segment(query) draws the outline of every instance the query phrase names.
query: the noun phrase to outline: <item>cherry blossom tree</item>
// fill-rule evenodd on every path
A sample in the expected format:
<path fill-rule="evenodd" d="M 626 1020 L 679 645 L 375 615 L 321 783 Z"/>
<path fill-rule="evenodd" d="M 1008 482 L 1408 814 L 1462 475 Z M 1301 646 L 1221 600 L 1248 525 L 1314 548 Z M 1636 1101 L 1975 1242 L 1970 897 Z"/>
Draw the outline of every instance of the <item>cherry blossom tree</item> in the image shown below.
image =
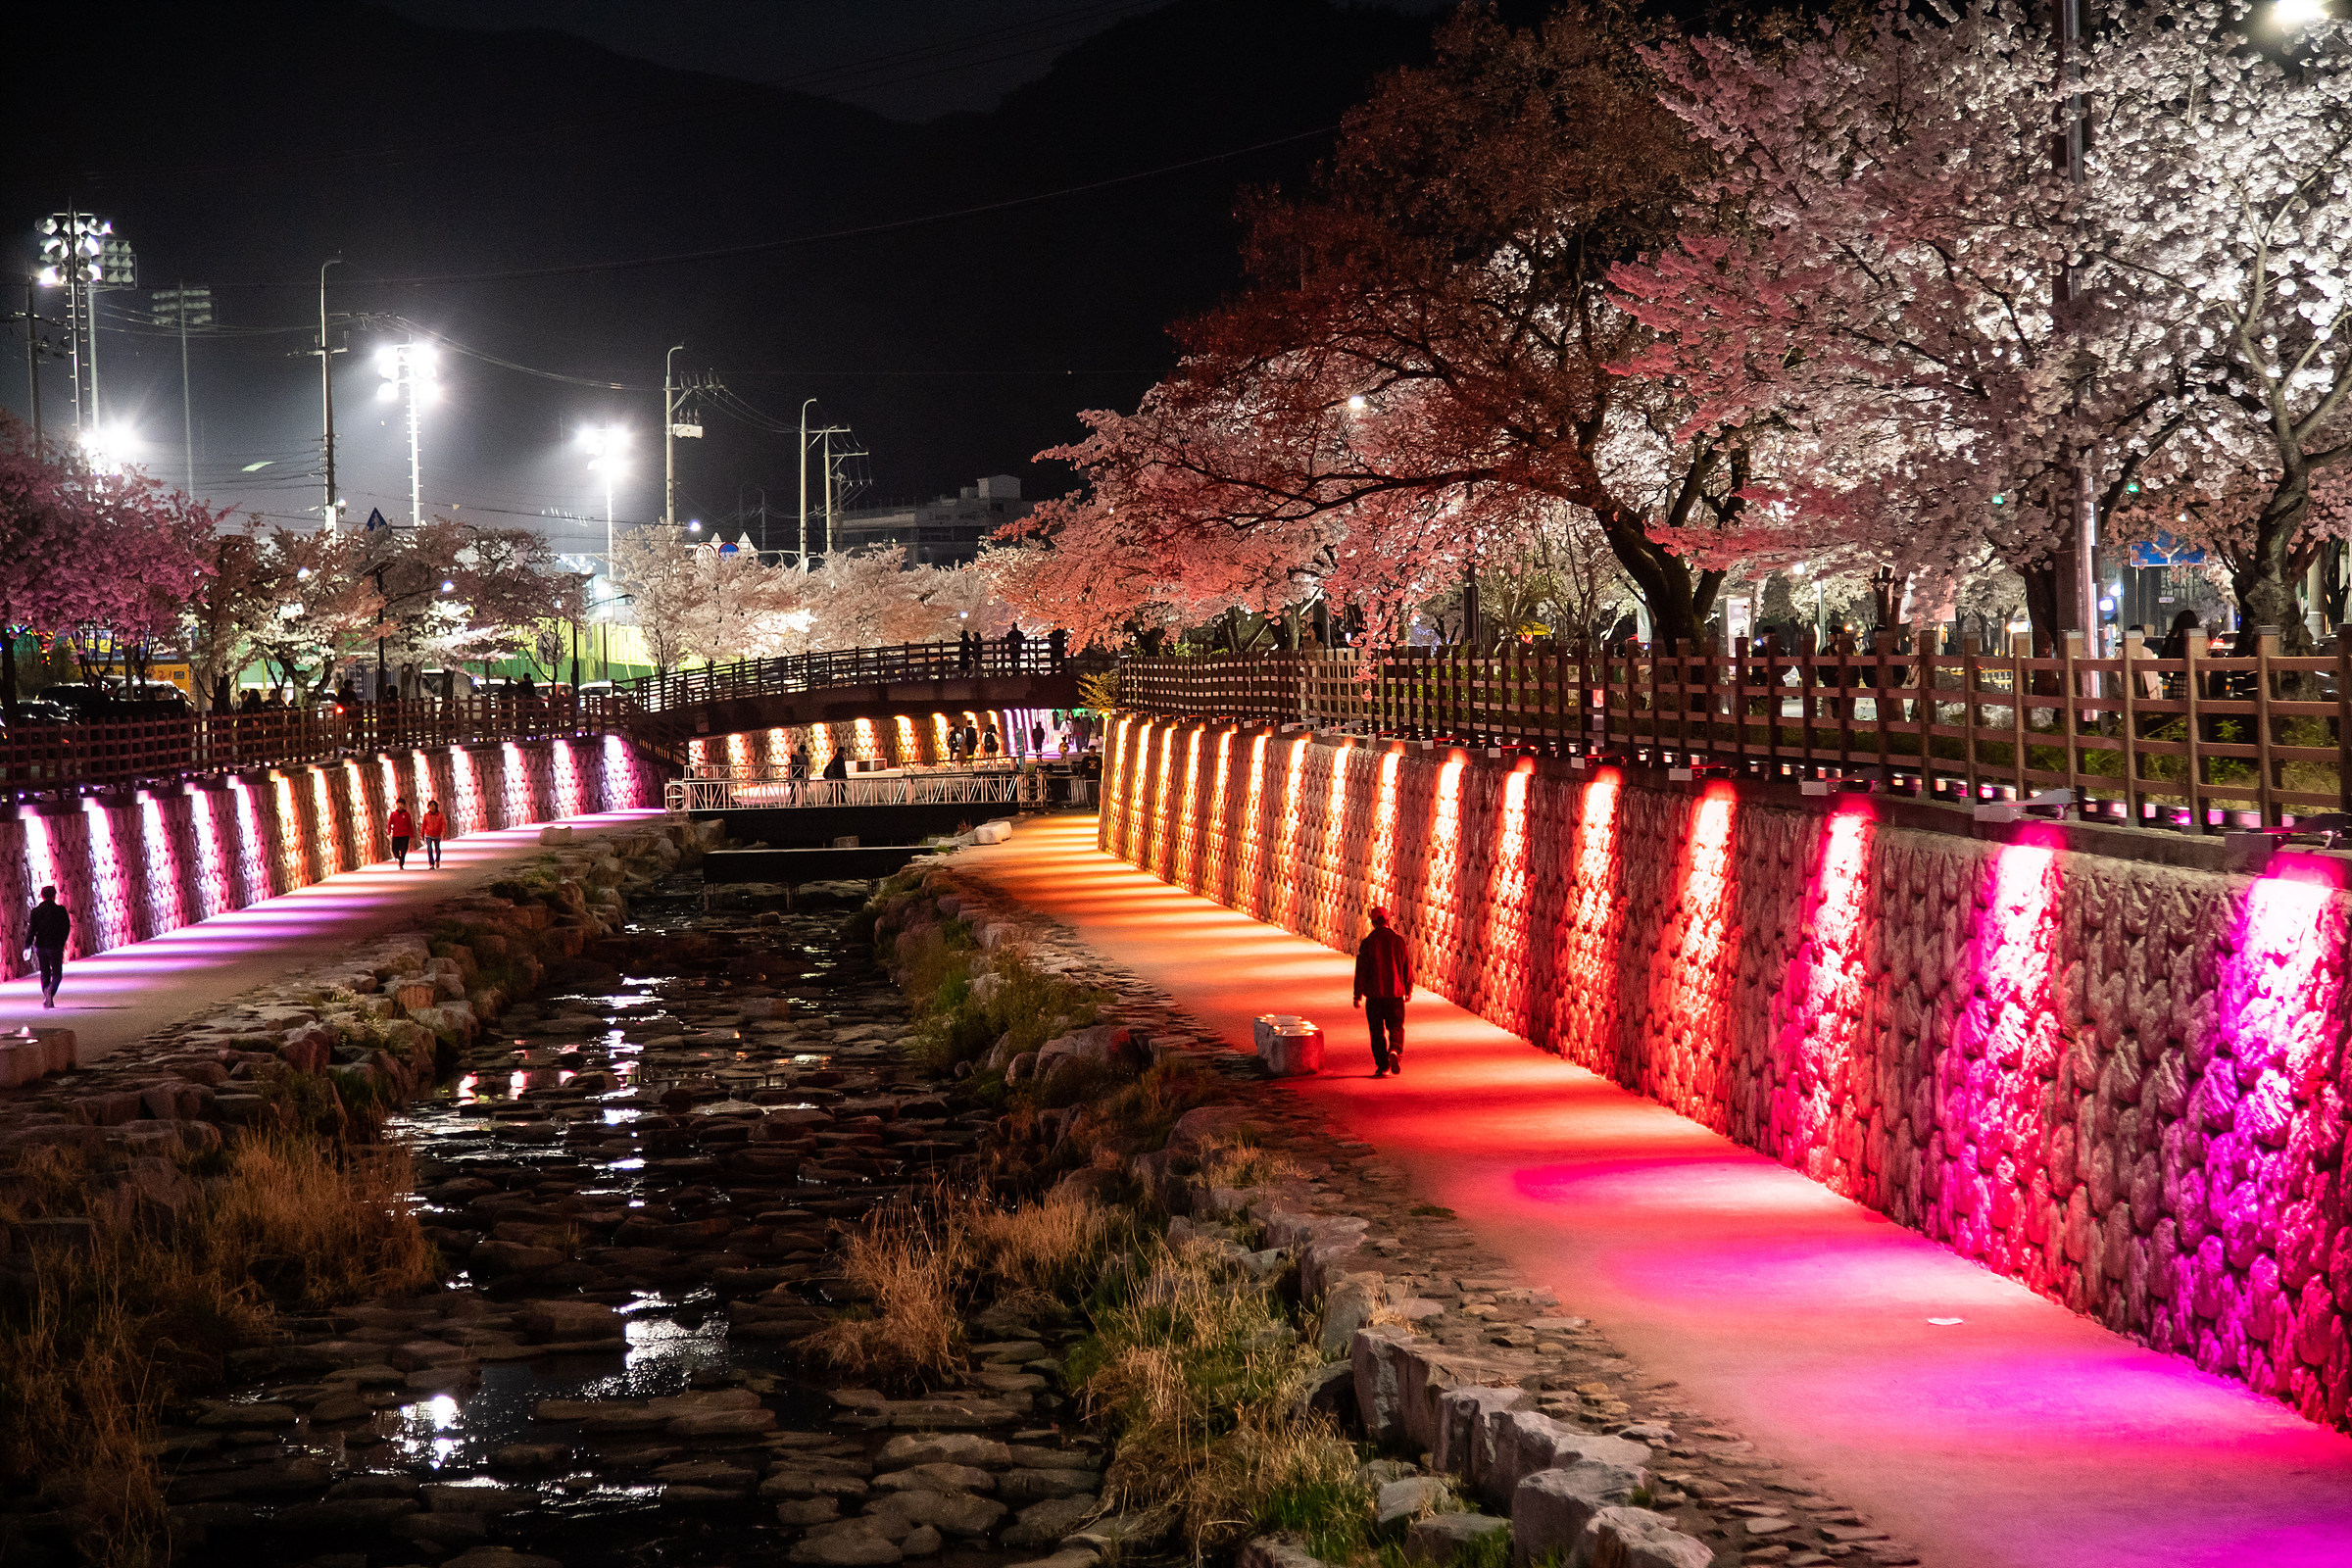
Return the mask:
<path fill-rule="evenodd" d="M 153 644 L 175 629 L 184 605 L 208 571 L 217 514 L 180 492 L 169 489 L 134 469 L 118 472 L 95 467 L 76 448 L 37 448 L 20 425 L 0 422 L 0 627 L 25 625 L 46 632 L 79 628 L 88 647 L 101 627 L 114 637 L 131 668 L 141 673 Z M 0 636 L 0 699 L 13 710 L 16 695 L 13 636 Z"/>
<path fill-rule="evenodd" d="M 2208 391 L 2196 428 L 2157 472 L 2175 490 L 2203 494 L 2243 613 L 2243 636 L 2264 624 L 2281 627 L 2292 649 L 2308 645 L 2296 605 L 2298 565 L 2341 527 L 2315 513 L 2315 485 L 2352 459 L 2352 32 L 2330 19 L 2290 33 L 2246 0 L 2167 0 L 2140 10 L 2096 42 L 2087 59 L 2085 88 L 2097 108 L 2096 169 L 2116 216 L 2093 252 L 2107 268 L 2144 279 L 2198 360 Z M 2243 505 L 2249 482 L 2268 488 L 2257 508 Z"/>
<path fill-rule="evenodd" d="M 1667 640 L 1697 637 L 1727 563 L 1704 555 L 1717 534 L 1735 534 L 1750 552 L 1791 520 L 1785 513 L 1747 517 L 1749 489 L 1776 478 L 1785 454 L 1777 431 L 1715 420 L 1693 430 L 1681 387 L 1642 371 L 1635 359 L 1650 332 L 1607 291 L 1608 266 L 1661 249 L 1683 223 L 1707 161 L 1659 102 L 1625 13 L 1570 4 L 1530 31 L 1469 7 L 1441 30 L 1434 64 L 1396 74 L 1345 122 L 1336 152 L 1309 198 L 1263 197 L 1248 212 L 1250 289 L 1229 304 L 1177 329 L 1183 363 L 1130 414 L 1088 413 L 1086 439 L 1042 455 L 1077 466 L 1090 484 L 1085 496 L 1047 503 L 1005 532 L 1026 553 L 1000 580 L 1023 616 L 1069 626 L 1084 643 L 1147 625 L 1203 620 L 1234 604 L 1265 609 L 1316 593 L 1361 606 L 1377 638 L 1396 639 L 1413 608 L 1494 556 L 1516 557 L 1530 530 L 1562 503 L 1591 514 Z"/>
<path fill-rule="evenodd" d="M 48 460 L 32 441 L 28 431 L 12 417 L 0 413 L 0 695 L 10 725 L 16 724 L 18 693 L 16 651 L 20 626 L 43 629 L 54 624 L 50 618 L 52 582 L 77 523 L 77 507 L 66 468 Z"/>
<path fill-rule="evenodd" d="M 2078 185 L 2051 157 L 2062 109 L 2055 60 L 2039 17 L 2003 2 L 1921 15 L 1886 5 L 1866 21 L 1770 49 L 1700 37 L 1650 52 L 1670 105 L 1716 154 L 1715 172 L 1695 193 L 1718 220 L 1611 274 L 1628 310 L 1657 333 L 1637 364 L 1690 390 L 1694 406 L 1682 431 L 1691 437 L 1773 422 L 1810 454 L 1777 494 L 1799 514 L 1832 523 L 1855 553 L 1887 561 L 1927 598 L 1948 599 L 1988 552 L 2020 574 L 2045 641 L 2058 616 L 2057 550 L 2073 527 L 2077 471 L 2089 473 L 2102 514 L 2126 499 L 2158 457 L 2191 465 L 2208 372 L 2189 331 L 2146 270 L 2103 259 L 2132 234 L 2146 202 L 2108 160 Z"/>

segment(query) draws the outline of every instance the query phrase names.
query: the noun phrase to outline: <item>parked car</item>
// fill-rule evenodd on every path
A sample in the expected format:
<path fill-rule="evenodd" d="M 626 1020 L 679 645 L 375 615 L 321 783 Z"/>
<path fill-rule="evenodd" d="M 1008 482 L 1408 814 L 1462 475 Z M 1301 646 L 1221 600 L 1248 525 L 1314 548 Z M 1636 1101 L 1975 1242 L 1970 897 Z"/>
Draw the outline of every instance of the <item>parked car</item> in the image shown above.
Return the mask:
<path fill-rule="evenodd" d="M 41 690 L 40 700 L 67 708 L 77 722 L 118 722 L 191 717 L 194 709 L 183 692 L 168 682 L 149 682 L 104 686 L 82 683 L 52 685 Z"/>
<path fill-rule="evenodd" d="M 74 722 L 77 716 L 74 710 L 63 704 L 36 698 L 19 698 L 16 707 L 16 723 L 20 728 L 37 726 L 65 724 Z M 0 708 L 0 725 L 8 721 L 5 708 Z"/>

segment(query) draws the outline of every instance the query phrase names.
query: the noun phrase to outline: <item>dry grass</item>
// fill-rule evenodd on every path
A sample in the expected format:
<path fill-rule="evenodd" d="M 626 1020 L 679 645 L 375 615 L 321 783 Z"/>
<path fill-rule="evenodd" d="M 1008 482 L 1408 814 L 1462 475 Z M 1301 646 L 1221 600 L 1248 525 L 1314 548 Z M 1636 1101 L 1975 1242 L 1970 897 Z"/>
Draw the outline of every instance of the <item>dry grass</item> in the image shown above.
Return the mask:
<path fill-rule="evenodd" d="M 329 1146 L 288 1141 L 248 1143 L 234 1151 L 173 1210 L 132 1200 L 117 1191 L 96 1202 L 79 1157 L 44 1152 L 17 1167 L 0 1221 L 87 1220 L 79 1237 L 40 1236 L 29 1247 L 29 1292 L 0 1322 L 0 1473 L 28 1477 L 73 1521 L 80 1553 L 93 1563 L 138 1568 L 168 1560 L 162 1494 L 152 1456 L 161 1407 L 170 1399 L 217 1381 L 227 1350 L 268 1338 L 277 1306 L 313 1308 L 431 1284 L 436 1262 L 402 1199 L 409 1177 L 405 1151 L 348 1164 Z"/>
<path fill-rule="evenodd" d="M 903 1200 L 875 1213 L 864 1231 L 851 1235 L 845 1250 L 843 1275 L 870 1303 L 798 1342 L 801 1351 L 842 1372 L 898 1384 L 913 1383 L 961 1366 L 965 1358 L 957 1288 L 968 1241 L 961 1230 L 931 1205 Z"/>
<path fill-rule="evenodd" d="M 1127 1233 L 1127 1216 L 1064 1195 L 1004 1211 L 986 1204 L 972 1195 L 942 1191 L 881 1209 L 846 1244 L 842 1274 L 868 1302 L 797 1343 L 802 1351 L 841 1372 L 901 1386 L 918 1385 L 964 1366 L 963 1315 L 989 1299 L 1044 1304 L 1081 1295 L 1110 1250 Z"/>
<path fill-rule="evenodd" d="M 254 1278 L 280 1303 L 310 1308 L 422 1289 L 437 1278 L 437 1260 L 409 1210 L 406 1196 L 414 1185 L 412 1160 L 403 1146 L 354 1152 L 348 1160 L 336 1160 L 315 1144 L 273 1141 L 246 1145 L 232 1156 L 228 1177 L 217 1187 L 205 1214 L 201 1232 L 217 1271 L 223 1279 Z"/>
<path fill-rule="evenodd" d="M 968 1232 L 978 1271 L 993 1279 L 1000 1298 L 1013 1291 L 1033 1291 L 1057 1298 L 1077 1298 L 1092 1284 L 1114 1245 L 1124 1237 L 1130 1222 L 1125 1215 L 1066 1195 L 1050 1195 L 1042 1200 L 1007 1211 L 969 1204 Z"/>
<path fill-rule="evenodd" d="M 1095 1337 L 1075 1363 L 1090 1415 L 1110 1422 L 1119 1438 L 1105 1480 L 1105 1501 L 1126 1512 L 1144 1514 L 1181 1534 L 1195 1552 L 1217 1550 L 1282 1511 L 1282 1499 L 1325 1498 L 1312 1512 L 1362 1510 L 1352 1449 L 1326 1423 L 1299 1419 L 1295 1405 L 1316 1355 L 1289 1326 L 1277 1302 L 1202 1246 L 1170 1247 L 1154 1238 L 1136 1255 L 1119 1298 L 1097 1308 Z"/>
<path fill-rule="evenodd" d="M 1302 1174 L 1302 1166 L 1286 1154 L 1262 1148 L 1245 1138 L 1224 1136 L 1203 1140 L 1198 1149 L 1199 1174 L 1203 1184 L 1213 1188 L 1247 1189 L 1266 1186 Z"/>

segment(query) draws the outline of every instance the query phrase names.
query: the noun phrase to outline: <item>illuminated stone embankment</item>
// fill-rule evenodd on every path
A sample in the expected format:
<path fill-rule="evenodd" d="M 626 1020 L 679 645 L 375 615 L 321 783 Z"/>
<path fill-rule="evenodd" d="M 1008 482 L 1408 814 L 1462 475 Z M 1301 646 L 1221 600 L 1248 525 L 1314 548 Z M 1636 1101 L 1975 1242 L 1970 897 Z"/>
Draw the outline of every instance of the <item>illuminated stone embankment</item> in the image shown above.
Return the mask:
<path fill-rule="evenodd" d="M 2261 877 L 2222 872 L 2216 847 L 2039 824 L 1978 830 L 1957 810 L 1863 798 L 1802 799 L 1792 785 L 1696 783 L 1393 745 L 1126 717 L 1112 725 L 1101 844 L 1166 880 L 1339 949 L 1352 948 L 1374 904 L 1394 909 L 1428 985 L 1466 1007 L 1724 1133 L 2088 1316 L 2281 1398 L 2315 1420 L 2342 1421 L 2352 1373 L 2341 1302 L 2352 1299 L 2352 1235 L 2344 1218 L 2346 897 L 2337 859 L 2284 855 Z"/>
<path fill-rule="evenodd" d="M 428 799 L 441 802 L 455 836 L 595 812 L 662 805 L 662 769 L 616 736 L 409 751 L 358 757 L 342 762 L 234 774 L 175 788 L 101 795 L 0 813 L 0 908 L 27 908 L 42 885 L 55 884 L 74 918 L 70 959 L 141 941 L 390 858 L 386 818 L 396 800 L 419 814 Z M 26 955 L 14 944 L 0 944 L 0 980 L 30 972 Z"/>

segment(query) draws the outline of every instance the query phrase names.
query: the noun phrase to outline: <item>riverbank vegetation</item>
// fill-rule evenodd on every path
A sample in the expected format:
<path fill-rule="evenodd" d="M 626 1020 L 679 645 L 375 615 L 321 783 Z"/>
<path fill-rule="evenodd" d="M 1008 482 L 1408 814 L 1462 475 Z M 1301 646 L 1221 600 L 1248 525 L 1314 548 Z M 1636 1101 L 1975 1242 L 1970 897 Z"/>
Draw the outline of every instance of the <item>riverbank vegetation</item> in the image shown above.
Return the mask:
<path fill-rule="evenodd" d="M 89 1562 L 132 1568 L 168 1560 L 157 1431 L 163 1409 L 219 1382 L 234 1350 L 267 1342 L 277 1316 L 429 1287 L 440 1268 L 408 1207 L 409 1158 L 398 1147 L 347 1147 L 305 1130 L 248 1137 L 225 1151 L 141 1158 L 123 1185 L 96 1182 L 83 1154 L 64 1148 L 40 1150 L 15 1166 L 0 1189 L 0 1228 L 12 1241 L 11 1297 L 0 1307 L 0 1470 L 15 1487 L 33 1487 L 75 1521 L 76 1545 Z"/>

